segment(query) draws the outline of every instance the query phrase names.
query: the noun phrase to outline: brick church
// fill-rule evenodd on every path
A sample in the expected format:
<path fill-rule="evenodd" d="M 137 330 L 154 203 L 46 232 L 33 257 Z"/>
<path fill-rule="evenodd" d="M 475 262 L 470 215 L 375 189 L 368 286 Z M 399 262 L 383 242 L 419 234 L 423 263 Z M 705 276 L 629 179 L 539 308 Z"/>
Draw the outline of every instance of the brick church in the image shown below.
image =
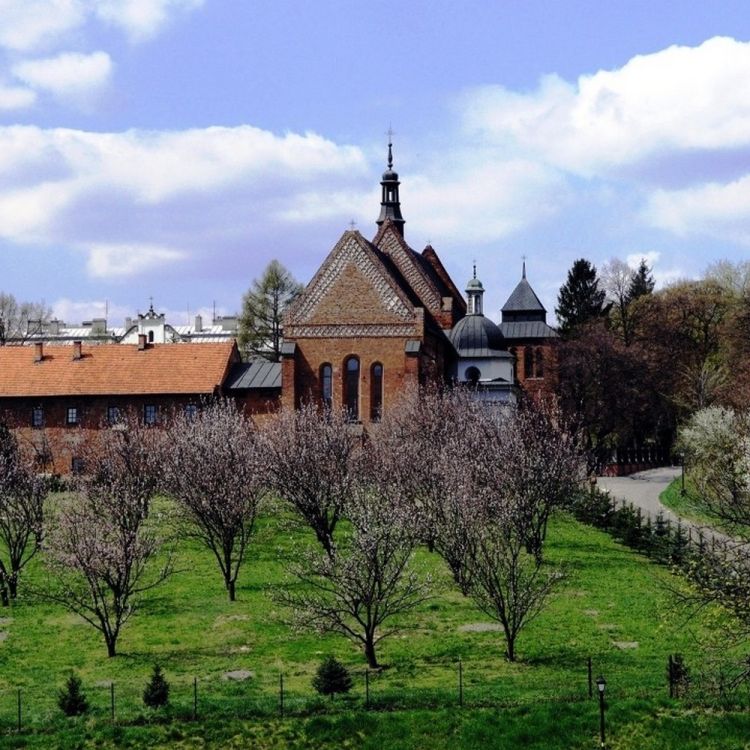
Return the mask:
<path fill-rule="evenodd" d="M 405 240 L 399 193 L 399 176 L 393 168 L 392 146 L 389 142 L 387 168 L 382 177 L 381 208 L 374 239 L 368 240 L 357 230 L 346 231 L 285 317 L 281 383 L 283 408 L 292 408 L 307 400 L 345 408 L 355 421 L 374 422 L 408 385 L 432 381 L 474 384 L 479 399 L 513 403 L 521 387 L 537 393 L 552 386 L 554 367 L 553 345 L 557 334 L 546 322 L 546 311 L 526 279 L 525 264 L 522 279 L 503 308 L 500 326 L 483 314 L 483 286 L 475 275 L 467 284 L 465 300 L 430 244 L 418 253 Z"/>

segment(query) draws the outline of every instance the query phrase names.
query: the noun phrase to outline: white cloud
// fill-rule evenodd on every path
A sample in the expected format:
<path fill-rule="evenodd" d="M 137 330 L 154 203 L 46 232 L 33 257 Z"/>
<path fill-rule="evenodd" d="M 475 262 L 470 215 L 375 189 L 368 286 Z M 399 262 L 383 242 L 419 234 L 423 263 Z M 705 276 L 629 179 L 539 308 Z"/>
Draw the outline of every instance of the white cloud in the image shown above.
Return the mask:
<path fill-rule="evenodd" d="M 30 89 L 16 86 L 4 86 L 0 84 L 0 111 L 22 109 L 33 105 L 37 97 L 36 93 Z"/>
<path fill-rule="evenodd" d="M 582 76 L 573 84 L 554 75 L 543 78 L 535 92 L 519 94 L 498 86 L 482 88 L 471 93 L 467 99 L 466 126 L 470 131 L 491 142 L 521 151 L 571 172 L 585 176 L 602 175 L 615 168 L 635 164 L 651 156 L 673 152 L 746 148 L 750 146 L 750 44 L 716 36 L 697 47 L 674 46 L 652 54 L 635 56 L 621 68 Z"/>
<path fill-rule="evenodd" d="M 351 195 L 358 194 L 358 181 L 368 173 L 363 153 L 355 147 L 338 145 L 313 133 L 277 135 L 248 126 L 162 133 L 135 131 L 120 133 L 93 133 L 66 129 L 46 130 L 29 126 L 0 127 L 0 170 L 13 177 L 0 186 L 0 237 L 18 244 L 62 246 L 86 251 L 88 275 L 105 278 L 143 275 L 152 268 L 199 256 L 206 260 L 212 252 L 231 252 L 220 245 L 259 231 L 265 232 L 298 205 L 298 197 L 309 194 L 324 181 L 326 185 L 337 183 L 342 192 L 349 186 Z M 307 215 L 309 221 L 329 218 L 331 209 L 323 203 Z"/>
<path fill-rule="evenodd" d="M 639 267 L 642 260 L 644 260 L 650 268 L 654 268 L 661 256 L 660 251 L 647 251 L 649 252 L 634 253 L 627 255 L 626 262 L 629 268 L 636 271 Z"/>
<path fill-rule="evenodd" d="M 653 225 L 681 236 L 691 234 L 714 235 L 750 246 L 750 174 L 728 184 L 711 183 L 681 190 L 657 190 L 651 196 L 644 214 L 645 219 Z"/>
<path fill-rule="evenodd" d="M 88 94 L 104 85 L 108 80 L 112 71 L 112 62 L 108 54 L 101 50 L 87 55 L 76 53 L 63 53 L 54 57 L 24 61 L 13 66 L 12 71 L 17 78 L 32 87 L 48 91 L 62 98 L 70 97 L 77 98 Z"/>
<path fill-rule="evenodd" d="M 133 244 L 106 244 L 94 245 L 88 248 L 87 271 L 93 278 L 124 278 L 146 273 L 185 258 L 185 253 L 176 249 L 157 245 L 131 243 Z"/>
<path fill-rule="evenodd" d="M 99 18 L 123 28 L 132 40 L 137 41 L 150 38 L 160 30 L 174 13 L 196 9 L 203 5 L 204 0 L 96 0 L 96 13 Z"/>
<path fill-rule="evenodd" d="M 115 325 L 127 316 L 132 316 L 134 311 L 129 309 L 125 306 L 114 304 L 106 300 L 74 300 L 63 296 L 51 304 L 54 317 L 64 322 L 69 326 L 73 326 L 85 320 L 90 320 L 94 318 L 106 318 L 110 321 L 115 321 L 109 325 Z"/>
<path fill-rule="evenodd" d="M 84 23 L 86 16 L 86 3 L 81 0 L 0 0 L 0 46 L 19 51 L 27 51 L 35 49 L 58 40 L 66 34 Z"/>

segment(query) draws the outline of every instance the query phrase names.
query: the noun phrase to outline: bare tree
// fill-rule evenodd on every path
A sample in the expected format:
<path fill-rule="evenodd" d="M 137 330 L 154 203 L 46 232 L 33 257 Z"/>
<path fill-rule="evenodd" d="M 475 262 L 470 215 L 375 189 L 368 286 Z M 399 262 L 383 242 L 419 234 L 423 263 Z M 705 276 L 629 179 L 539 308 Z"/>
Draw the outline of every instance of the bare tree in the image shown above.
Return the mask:
<path fill-rule="evenodd" d="M 46 494 L 46 482 L 33 472 L 29 459 L 23 455 L 14 436 L 5 425 L 0 424 L 0 552 L 5 551 L 6 557 L 0 556 L 0 604 L 8 606 L 9 600 L 17 597 L 19 576 L 22 570 L 40 548 L 43 536 L 43 507 Z"/>
<path fill-rule="evenodd" d="M 270 485 L 279 496 L 289 502 L 298 515 L 313 531 L 326 553 L 332 554 L 334 545 L 334 533 L 345 503 L 351 492 L 353 484 L 353 466 L 361 440 L 351 431 L 344 413 L 336 410 L 321 409 L 312 404 L 305 404 L 301 409 L 282 413 L 275 419 L 264 426 L 262 439 Z"/>
<path fill-rule="evenodd" d="M 171 449 L 166 461 L 166 485 L 177 501 L 186 521 L 186 531 L 212 552 L 220 568 L 230 600 L 236 600 L 236 582 L 251 539 L 260 502 L 265 490 L 257 436 L 252 425 L 232 402 L 216 401 L 207 405 L 194 416 L 182 415 L 176 418 L 169 430 Z"/>
<path fill-rule="evenodd" d="M 103 634 L 109 657 L 115 656 L 120 630 L 137 609 L 142 594 L 162 582 L 173 571 L 169 555 L 152 572 L 152 564 L 162 544 L 148 516 L 150 501 L 157 486 L 161 459 L 162 436 L 160 430 L 141 425 L 134 416 L 128 416 L 119 424 L 90 436 L 84 447 L 86 473 L 79 478 L 76 494 L 61 503 L 51 519 L 44 546 L 50 579 L 39 594 L 77 614 Z"/>
<path fill-rule="evenodd" d="M 385 624 L 395 616 L 413 609 L 428 597 L 431 584 L 429 577 L 422 577 L 413 569 L 411 561 L 417 538 L 412 516 L 407 505 L 403 503 L 399 484 L 371 473 L 372 465 L 363 463 L 344 506 L 350 529 L 330 551 L 308 550 L 293 566 L 292 571 L 299 584 L 283 589 L 277 596 L 281 602 L 292 608 L 297 627 L 342 634 L 362 646 L 368 666 L 378 668 L 376 646 L 381 640 L 394 632 L 394 628 L 386 628 Z"/>
<path fill-rule="evenodd" d="M 49 321 L 52 313 L 50 308 L 43 302 L 38 303 L 18 302 L 13 295 L 0 292 L 0 345 L 4 344 L 9 341 L 23 342 L 31 335 L 41 332 L 43 325 Z"/>

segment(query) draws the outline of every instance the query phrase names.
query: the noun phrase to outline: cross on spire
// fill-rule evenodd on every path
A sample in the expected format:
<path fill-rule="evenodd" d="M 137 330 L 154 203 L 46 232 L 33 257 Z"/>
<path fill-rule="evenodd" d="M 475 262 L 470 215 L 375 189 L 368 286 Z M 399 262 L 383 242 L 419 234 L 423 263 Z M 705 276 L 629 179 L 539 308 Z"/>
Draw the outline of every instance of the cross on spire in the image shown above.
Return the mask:
<path fill-rule="evenodd" d="M 350 230 L 353 231 L 355 230 L 357 224 L 355 220 L 353 219 L 351 219 L 349 223 Z"/>
<path fill-rule="evenodd" d="M 389 123 L 389 128 L 387 132 L 388 138 L 388 163 L 387 165 L 389 170 L 393 168 L 392 145 L 393 135 L 395 135 L 395 131 L 393 131 L 392 127 Z"/>
<path fill-rule="evenodd" d="M 526 261 L 527 257 L 526 255 L 522 255 L 522 262 L 523 260 L 522 269 L 522 278 L 525 279 L 526 277 Z"/>

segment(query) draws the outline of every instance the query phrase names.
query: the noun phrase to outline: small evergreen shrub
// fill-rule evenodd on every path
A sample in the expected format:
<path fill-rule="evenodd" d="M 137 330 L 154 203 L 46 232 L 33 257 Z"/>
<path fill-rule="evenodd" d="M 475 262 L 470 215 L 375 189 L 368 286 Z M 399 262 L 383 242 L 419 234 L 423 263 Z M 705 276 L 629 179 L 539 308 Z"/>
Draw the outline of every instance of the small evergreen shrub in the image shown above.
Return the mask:
<path fill-rule="evenodd" d="M 147 683 L 143 693 L 143 701 L 146 706 L 152 708 L 159 708 L 167 705 L 169 701 L 169 695 L 170 687 L 163 674 L 160 665 L 154 665 L 151 677 Z"/>
<path fill-rule="evenodd" d="M 332 656 L 328 656 L 320 665 L 312 682 L 314 688 L 320 695 L 329 695 L 332 700 L 336 693 L 346 693 L 350 691 L 352 687 L 352 680 L 346 667 Z"/>
<path fill-rule="evenodd" d="M 86 713 L 88 709 L 88 702 L 81 686 L 81 680 L 76 674 L 72 673 L 66 682 L 65 686 L 60 692 L 58 696 L 58 705 L 63 712 L 68 716 L 77 716 Z"/>

